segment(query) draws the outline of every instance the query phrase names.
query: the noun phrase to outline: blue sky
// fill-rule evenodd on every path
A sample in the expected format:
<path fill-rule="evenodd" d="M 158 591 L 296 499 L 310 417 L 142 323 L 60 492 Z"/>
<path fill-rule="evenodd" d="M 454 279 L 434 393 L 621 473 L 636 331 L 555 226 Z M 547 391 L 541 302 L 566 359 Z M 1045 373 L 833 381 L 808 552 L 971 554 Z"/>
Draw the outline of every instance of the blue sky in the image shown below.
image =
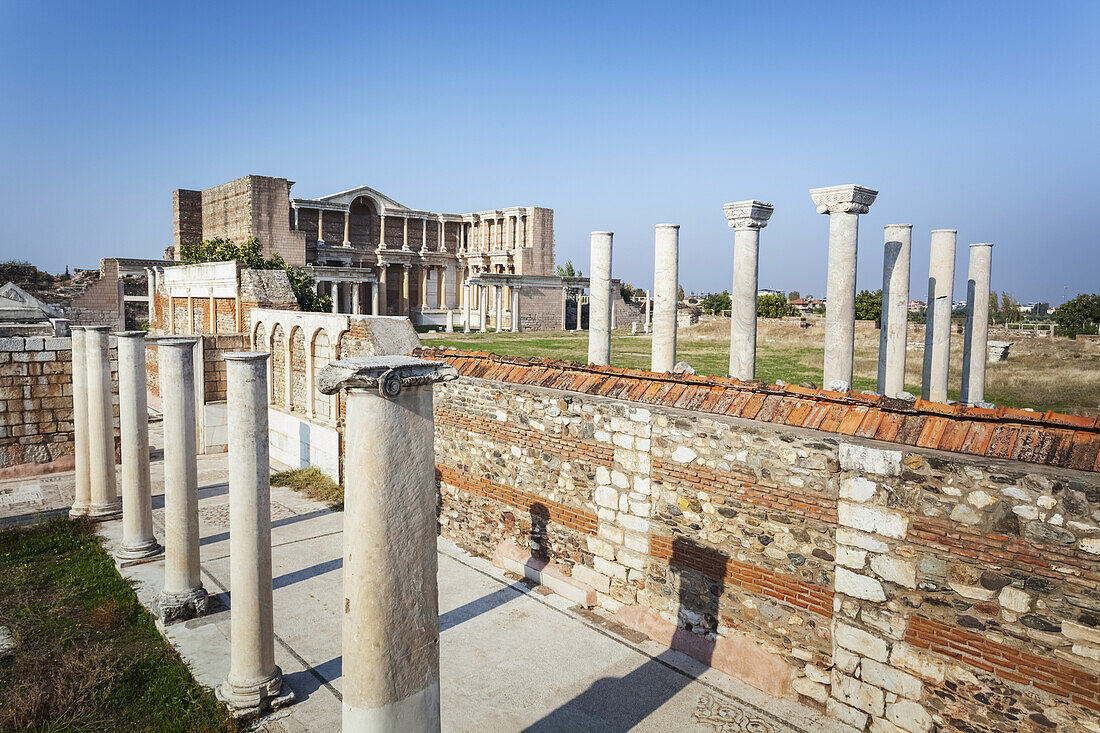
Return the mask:
<path fill-rule="evenodd" d="M 807 189 L 851 182 L 880 190 L 878 200 L 860 223 L 859 288 L 880 287 L 884 224 L 913 223 L 913 294 L 918 297 L 927 272 L 930 229 L 958 229 L 957 294 L 963 289 L 968 243 L 994 241 L 993 287 L 1029 302 L 1100 290 L 1097 220 L 1100 172 L 1100 3 L 1072 3 L 568 3 L 49 3 L 0 1 L 0 258 L 24 257 L 49 270 L 95 266 L 101 256 L 158 256 L 171 241 L 171 190 L 205 188 L 248 173 L 288 177 L 299 196 L 323 195 L 365 183 L 412 207 L 455 213 L 518 204 L 555 208 L 558 262 L 572 258 L 586 272 L 589 231 L 615 231 L 615 275 L 646 288 L 652 280 L 653 224 L 681 223 L 681 277 L 688 291 L 729 288 L 733 240 L 720 208 L 727 201 L 756 198 L 776 205 L 761 242 L 760 285 L 824 294 L 828 219 L 815 213 Z"/>

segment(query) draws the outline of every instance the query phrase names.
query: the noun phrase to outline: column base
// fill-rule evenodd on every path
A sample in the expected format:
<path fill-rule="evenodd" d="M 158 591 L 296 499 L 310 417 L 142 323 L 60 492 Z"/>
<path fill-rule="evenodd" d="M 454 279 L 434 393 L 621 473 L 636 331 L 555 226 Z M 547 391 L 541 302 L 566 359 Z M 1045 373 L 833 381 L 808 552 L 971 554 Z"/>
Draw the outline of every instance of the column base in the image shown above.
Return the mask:
<path fill-rule="evenodd" d="M 164 549 L 154 538 L 145 542 L 131 545 L 123 545 L 117 553 L 115 558 L 121 561 L 125 561 L 145 559 L 155 557 L 163 554 Z"/>
<path fill-rule="evenodd" d="M 170 593 L 163 591 L 157 596 L 153 603 L 153 610 L 155 614 L 165 625 L 205 615 L 207 609 L 208 595 L 206 590 L 202 587 L 182 593 Z"/>
<path fill-rule="evenodd" d="M 257 682 L 247 683 L 237 682 L 227 678 L 224 682 L 216 687 L 215 692 L 217 698 L 228 706 L 231 716 L 238 719 L 247 719 L 259 716 L 295 702 L 295 694 L 284 683 L 281 669 L 276 666 L 275 671 L 270 678 Z"/>
<path fill-rule="evenodd" d="M 121 518 L 122 514 L 122 510 L 121 499 L 117 499 L 113 502 L 99 505 L 95 504 L 90 505 L 87 516 L 94 521 L 107 521 Z"/>
<path fill-rule="evenodd" d="M 68 515 L 71 518 L 77 518 L 87 516 L 89 512 L 89 507 L 86 505 L 79 505 L 75 504 L 70 507 Z"/>
<path fill-rule="evenodd" d="M 379 705 L 373 708 L 352 706 L 345 700 L 342 704 L 342 730 L 347 731 L 363 732 L 370 731 L 440 731 L 440 687 L 437 681 L 430 686 L 401 700 Z"/>

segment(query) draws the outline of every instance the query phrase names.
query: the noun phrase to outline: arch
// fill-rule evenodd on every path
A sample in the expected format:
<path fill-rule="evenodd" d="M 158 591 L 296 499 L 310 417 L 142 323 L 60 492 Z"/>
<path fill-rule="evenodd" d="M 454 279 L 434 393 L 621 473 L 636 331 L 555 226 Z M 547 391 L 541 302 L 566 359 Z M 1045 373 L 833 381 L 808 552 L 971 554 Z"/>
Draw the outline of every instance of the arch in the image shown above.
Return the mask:
<path fill-rule="evenodd" d="M 322 329 L 317 329 L 311 341 L 312 367 L 315 381 L 317 374 L 331 361 L 335 358 L 333 347 L 326 332 Z M 332 400 L 330 396 L 322 394 L 314 386 L 313 393 L 309 396 L 313 401 L 313 409 L 315 420 L 328 423 L 332 421 L 331 406 Z"/>
<path fill-rule="evenodd" d="M 270 339 L 271 365 L 271 404 L 278 407 L 286 407 L 286 340 L 282 325 L 277 323 L 273 326 Z"/>
<path fill-rule="evenodd" d="M 377 245 L 377 234 L 380 221 L 378 213 L 379 209 L 378 205 L 372 197 L 365 195 L 358 195 L 350 202 L 348 212 L 350 218 L 349 229 L 349 237 L 351 242 L 358 244 Z"/>
<path fill-rule="evenodd" d="M 264 351 L 268 349 L 270 344 L 267 339 L 266 329 L 262 321 L 258 321 L 254 326 L 252 334 L 252 342 L 251 347 L 253 351 Z"/>
<path fill-rule="evenodd" d="M 309 360 L 304 331 L 301 327 L 297 325 L 291 328 L 289 346 L 290 393 L 289 406 L 291 412 L 306 413 L 308 400 L 307 371 Z"/>

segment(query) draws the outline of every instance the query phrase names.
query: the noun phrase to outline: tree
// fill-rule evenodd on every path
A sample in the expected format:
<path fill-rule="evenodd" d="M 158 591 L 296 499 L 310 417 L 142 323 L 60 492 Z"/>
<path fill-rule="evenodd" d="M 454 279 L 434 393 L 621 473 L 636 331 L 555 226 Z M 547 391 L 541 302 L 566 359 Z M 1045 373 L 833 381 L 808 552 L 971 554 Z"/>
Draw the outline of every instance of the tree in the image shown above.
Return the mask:
<path fill-rule="evenodd" d="M 758 295 L 757 304 L 757 312 L 758 316 L 768 318 L 779 318 L 797 315 L 797 311 L 787 300 L 785 296 L 777 294 Z"/>
<path fill-rule="evenodd" d="M 218 238 L 191 244 L 182 244 L 180 248 L 180 259 L 187 264 L 197 264 L 205 262 L 240 261 L 249 269 L 282 270 L 287 274 L 288 280 L 302 311 L 323 312 L 330 312 L 332 307 L 332 297 L 317 295 L 315 280 L 302 268 L 289 266 L 278 252 L 266 261 L 263 257 L 259 240 L 254 237 L 239 245 L 228 239 Z"/>
<path fill-rule="evenodd" d="M 714 314 L 719 314 L 724 311 L 730 310 L 732 306 L 731 297 L 727 291 L 719 293 L 713 293 L 709 294 L 703 299 L 699 305 L 705 313 Z"/>
<path fill-rule="evenodd" d="M 881 317 L 882 307 L 882 289 L 874 291 L 862 290 L 857 294 L 855 302 L 855 318 L 858 320 L 866 320 L 879 321 Z"/>
<path fill-rule="evenodd" d="M 799 291 L 795 290 L 788 293 L 788 300 L 791 301 L 797 300 L 801 298 L 801 295 Z"/>
<path fill-rule="evenodd" d="M 989 314 L 991 323 L 995 323 L 999 321 L 1003 322 L 1001 315 L 1001 311 L 998 298 L 996 291 L 991 291 L 989 295 Z"/>
<path fill-rule="evenodd" d="M 1002 292 L 1000 308 L 1003 323 L 1018 322 L 1021 320 L 1021 313 L 1018 301 L 1011 295 L 1006 292 Z"/>
<path fill-rule="evenodd" d="M 685 292 L 683 287 L 680 284 L 678 287 L 678 293 L 677 298 L 678 302 L 682 302 L 685 297 Z"/>
<path fill-rule="evenodd" d="M 581 270 L 575 270 L 574 265 L 570 259 L 565 266 L 557 265 L 556 270 L 558 277 L 583 277 Z"/>
<path fill-rule="evenodd" d="M 1054 314 L 1054 321 L 1065 330 L 1065 334 L 1074 339 L 1078 334 L 1096 332 L 1096 324 L 1100 323 L 1100 294 L 1080 294 L 1073 299 L 1059 306 Z"/>

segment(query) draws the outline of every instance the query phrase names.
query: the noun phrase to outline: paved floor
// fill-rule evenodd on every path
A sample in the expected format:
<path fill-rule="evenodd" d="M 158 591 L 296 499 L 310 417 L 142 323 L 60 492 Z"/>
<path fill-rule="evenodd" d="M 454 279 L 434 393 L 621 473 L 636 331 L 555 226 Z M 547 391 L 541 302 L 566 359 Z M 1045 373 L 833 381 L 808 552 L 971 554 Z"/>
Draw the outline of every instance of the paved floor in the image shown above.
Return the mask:
<path fill-rule="evenodd" d="M 541 588 L 531 588 L 444 540 L 438 542 L 443 730 L 451 731 L 755 731 L 850 731 L 807 707 L 773 698 L 619 626 L 601 614 L 582 610 Z M 287 489 L 275 487 L 272 493 L 273 558 L 276 658 L 298 702 L 255 724 L 255 730 L 282 732 L 339 730 L 341 675 L 339 611 L 341 600 L 342 516 Z M 168 627 L 165 631 L 202 684 L 216 686 L 228 672 L 230 596 L 226 456 L 200 456 L 200 504 L 203 580 L 213 599 L 209 616 Z M 72 497 L 72 474 L 0 482 L 0 523 L 67 506 Z M 160 589 L 164 569 L 160 560 L 123 568 L 146 606 Z M 153 463 L 155 520 L 161 537 L 163 464 L 156 449 Z M 108 549 L 117 545 L 121 532 L 120 521 L 101 525 Z M 160 445 L 159 430 L 154 429 L 154 445 Z"/>

